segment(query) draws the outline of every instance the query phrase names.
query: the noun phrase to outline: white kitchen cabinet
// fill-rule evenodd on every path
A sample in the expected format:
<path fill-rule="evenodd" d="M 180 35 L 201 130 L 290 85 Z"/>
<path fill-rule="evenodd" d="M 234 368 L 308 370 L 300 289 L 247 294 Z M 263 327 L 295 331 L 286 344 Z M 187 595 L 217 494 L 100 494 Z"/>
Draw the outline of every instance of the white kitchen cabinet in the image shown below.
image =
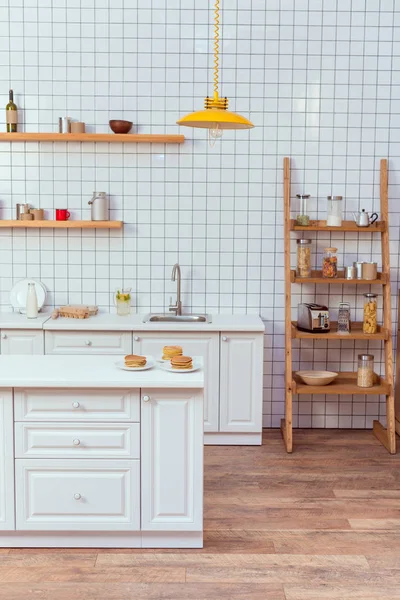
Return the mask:
<path fill-rule="evenodd" d="M 14 507 L 14 466 L 13 443 L 13 427 L 12 390 L 4 389 L 0 391 L 0 530 L 15 530 Z"/>
<path fill-rule="evenodd" d="M 220 361 L 220 432 L 239 432 L 244 433 L 261 432 L 262 426 L 262 394 L 263 362 L 263 335 L 247 333 L 227 333 L 221 332 Z"/>
<path fill-rule="evenodd" d="M 7 329 L 9 330 L 2 329 L 0 334 L 1 344 L 1 354 L 33 355 L 37 354 L 39 355 L 44 353 L 44 335 L 42 330 Z"/>
<path fill-rule="evenodd" d="M 17 459 L 15 463 L 16 475 L 16 530 L 77 531 L 140 530 L 140 460 L 111 461 L 79 460 Z"/>
<path fill-rule="evenodd" d="M 178 345 L 182 346 L 184 355 L 203 357 L 205 374 L 204 407 L 204 431 L 209 432 L 218 432 L 219 424 L 219 332 L 205 333 L 205 332 L 197 334 L 193 332 L 161 332 L 138 332 L 133 334 L 133 353 L 143 355 L 151 355 L 156 358 L 161 357 L 163 345 Z"/>
<path fill-rule="evenodd" d="M 132 351 L 132 336 L 131 332 L 117 331 L 108 332 L 92 331 L 45 331 L 45 354 L 58 354 L 56 355 L 77 354 L 89 355 L 98 354 L 130 354 Z"/>
<path fill-rule="evenodd" d="M 142 531 L 202 531 L 203 515 L 202 505 L 203 487 L 202 477 L 203 461 L 202 392 L 194 390 L 168 390 L 142 389 L 141 418 L 141 467 Z"/>

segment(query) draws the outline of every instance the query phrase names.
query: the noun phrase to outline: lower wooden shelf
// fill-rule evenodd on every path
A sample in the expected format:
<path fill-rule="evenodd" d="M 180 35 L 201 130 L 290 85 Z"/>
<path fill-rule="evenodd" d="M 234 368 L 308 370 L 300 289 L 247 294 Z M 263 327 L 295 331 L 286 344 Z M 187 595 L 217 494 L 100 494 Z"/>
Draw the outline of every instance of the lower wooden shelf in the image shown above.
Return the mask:
<path fill-rule="evenodd" d="M 291 283 L 307 283 L 328 284 L 332 284 L 369 285 L 375 284 L 384 285 L 387 283 L 388 279 L 387 274 L 379 272 L 377 275 L 377 279 L 372 280 L 360 279 L 345 279 L 343 270 L 339 270 L 336 278 L 324 278 L 321 271 L 312 271 L 310 277 L 298 277 L 295 270 L 291 270 L 290 275 L 291 279 Z"/>
<path fill-rule="evenodd" d="M 390 395 L 390 387 L 386 382 L 384 378 L 375 374 L 376 380 L 375 385 L 369 388 L 364 388 L 357 386 L 357 373 L 349 372 L 340 372 L 337 378 L 330 384 L 326 386 L 311 386 L 304 384 L 294 371 L 293 373 L 292 388 L 294 394 L 321 394 L 332 395 L 336 394 L 359 395 Z"/>
<path fill-rule="evenodd" d="M 60 229 L 64 228 L 69 229 L 79 228 L 94 229 L 121 229 L 123 225 L 123 221 L 105 221 L 77 220 L 58 221 L 50 220 L 34 220 L 30 221 L 8 220 L 0 220 L 0 228 L 48 228 Z"/>
<path fill-rule="evenodd" d="M 388 331 L 384 327 L 378 326 L 378 331 L 374 334 L 365 334 L 363 331 L 363 322 L 351 322 L 351 330 L 349 334 L 340 334 L 337 330 L 337 322 L 330 322 L 330 332 L 323 332 L 313 333 L 297 330 L 297 321 L 292 321 L 292 339 L 309 339 L 314 340 L 318 339 L 331 340 L 338 340 L 342 341 L 351 340 L 388 340 Z"/>

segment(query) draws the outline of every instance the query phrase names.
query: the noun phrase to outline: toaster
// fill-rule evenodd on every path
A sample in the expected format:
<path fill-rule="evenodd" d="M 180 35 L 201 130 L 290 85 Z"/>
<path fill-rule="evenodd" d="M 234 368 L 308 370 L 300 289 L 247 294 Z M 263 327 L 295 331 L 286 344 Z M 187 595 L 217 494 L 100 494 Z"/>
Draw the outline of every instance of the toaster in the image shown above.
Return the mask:
<path fill-rule="evenodd" d="M 298 313 L 297 328 L 300 330 L 312 333 L 326 332 L 330 331 L 329 312 L 327 306 L 311 303 L 302 303 L 298 305 Z"/>

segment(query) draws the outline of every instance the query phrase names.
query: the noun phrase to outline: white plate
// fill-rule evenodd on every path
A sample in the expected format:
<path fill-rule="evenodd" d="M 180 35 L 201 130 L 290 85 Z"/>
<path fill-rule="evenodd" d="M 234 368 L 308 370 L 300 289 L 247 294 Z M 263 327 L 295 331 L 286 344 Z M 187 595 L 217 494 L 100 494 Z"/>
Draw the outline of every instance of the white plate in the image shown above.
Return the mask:
<path fill-rule="evenodd" d="M 193 367 L 190 369 L 174 369 L 170 364 L 166 364 L 166 361 L 164 361 L 158 366 L 164 370 L 175 373 L 188 373 L 196 371 L 200 369 L 201 368 L 201 364 L 195 360 L 192 361 Z"/>
<path fill-rule="evenodd" d="M 29 283 L 35 283 L 35 287 L 37 296 L 38 304 L 38 310 L 40 311 L 43 306 L 45 302 L 46 296 L 46 288 L 40 281 L 32 279 L 25 279 L 16 283 L 13 287 L 10 293 L 10 298 L 11 304 L 13 309 L 23 314 L 26 313 L 26 301 Z"/>
<path fill-rule="evenodd" d="M 161 354 L 161 356 L 156 357 L 156 362 L 164 364 L 167 363 L 169 363 L 171 359 L 170 358 L 166 359 L 163 359 Z"/>
<path fill-rule="evenodd" d="M 119 369 L 132 372 L 133 371 L 142 371 L 150 369 L 154 367 L 155 366 L 155 362 L 152 356 L 146 356 L 146 361 L 147 359 L 146 365 L 142 367 L 127 367 L 124 360 L 118 361 L 114 365 Z"/>

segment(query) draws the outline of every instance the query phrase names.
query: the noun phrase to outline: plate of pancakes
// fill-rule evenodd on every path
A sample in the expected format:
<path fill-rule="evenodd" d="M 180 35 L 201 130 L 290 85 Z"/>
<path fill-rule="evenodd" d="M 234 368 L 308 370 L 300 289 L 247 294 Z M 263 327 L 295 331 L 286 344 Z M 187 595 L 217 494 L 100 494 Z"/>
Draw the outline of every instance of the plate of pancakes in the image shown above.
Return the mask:
<path fill-rule="evenodd" d="M 155 366 L 155 362 L 152 356 L 145 356 L 137 355 L 131 354 L 133 355 L 125 355 L 124 360 L 118 361 L 114 364 L 118 367 L 117 368 L 128 371 L 141 371 L 150 369 Z"/>
<path fill-rule="evenodd" d="M 167 345 L 169 346 L 164 346 L 162 351 L 162 355 L 156 359 L 157 361 L 162 363 L 165 362 L 170 362 L 171 359 L 176 356 L 182 356 L 183 354 L 183 350 L 181 346 L 177 345 Z"/>
<path fill-rule="evenodd" d="M 175 372 L 186 373 L 195 371 L 201 368 L 201 366 L 199 362 L 188 356 L 179 355 L 179 356 L 172 357 L 169 363 L 165 361 L 160 365 L 162 369 L 171 372 Z"/>

